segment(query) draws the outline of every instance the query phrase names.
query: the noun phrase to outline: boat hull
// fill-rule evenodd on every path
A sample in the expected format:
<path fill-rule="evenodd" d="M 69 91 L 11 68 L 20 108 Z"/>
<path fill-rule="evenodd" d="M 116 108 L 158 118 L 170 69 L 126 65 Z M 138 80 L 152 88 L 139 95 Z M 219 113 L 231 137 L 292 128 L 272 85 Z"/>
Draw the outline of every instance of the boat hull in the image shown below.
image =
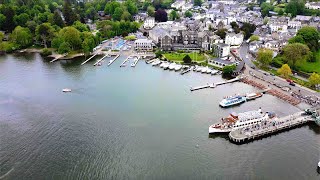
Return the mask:
<path fill-rule="evenodd" d="M 209 128 L 209 134 L 222 133 L 227 133 L 231 132 L 231 129 L 230 128 L 224 129 L 219 128 L 215 128 L 211 126 Z"/>

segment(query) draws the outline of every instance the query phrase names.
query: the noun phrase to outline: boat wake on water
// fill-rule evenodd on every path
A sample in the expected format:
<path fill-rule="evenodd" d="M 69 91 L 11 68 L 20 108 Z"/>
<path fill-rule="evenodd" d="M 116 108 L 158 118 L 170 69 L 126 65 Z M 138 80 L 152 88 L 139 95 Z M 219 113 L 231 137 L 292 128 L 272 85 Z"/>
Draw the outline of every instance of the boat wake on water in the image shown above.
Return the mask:
<path fill-rule="evenodd" d="M 14 169 L 14 168 L 15 167 L 11 168 L 8 172 L 1 176 L 0 175 L 0 180 L 3 179 L 11 173 Z"/>

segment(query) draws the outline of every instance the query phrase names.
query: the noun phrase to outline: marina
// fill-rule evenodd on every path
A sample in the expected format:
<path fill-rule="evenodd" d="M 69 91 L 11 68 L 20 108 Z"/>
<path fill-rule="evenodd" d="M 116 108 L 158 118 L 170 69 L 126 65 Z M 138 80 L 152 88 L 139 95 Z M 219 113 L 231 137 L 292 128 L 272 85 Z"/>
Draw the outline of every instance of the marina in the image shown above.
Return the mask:
<path fill-rule="evenodd" d="M 113 63 L 114 63 L 116 59 L 121 55 L 117 54 L 112 60 L 111 59 L 107 65 L 108 66 L 109 66 Z"/>
<path fill-rule="evenodd" d="M 222 77 L 190 72 L 182 76 L 178 73 L 165 71 L 140 62 L 135 68 L 120 69 L 119 65 L 125 60 L 126 56 L 122 55 L 108 68 L 96 68 L 92 65 L 80 66 L 85 58 L 80 58 L 74 61 L 61 61 L 57 63 L 51 63 L 37 54 L 28 54 L 24 56 L 7 55 L 0 57 L 0 70 L 2 87 L 0 91 L 0 112 L 2 116 L 0 120 L 1 156 L 10 158 L 1 158 L 1 176 L 11 172 L 6 178 L 15 179 L 50 177 L 60 179 L 76 177 L 80 179 L 113 179 L 125 179 L 129 177 L 136 179 L 199 179 L 218 178 L 239 179 L 239 174 L 245 179 L 255 179 L 257 172 L 266 179 L 291 178 L 314 180 L 318 178 L 317 168 L 319 148 L 318 140 L 320 136 L 319 127 L 312 122 L 301 125 L 295 129 L 243 145 L 236 145 L 229 142 L 228 135 L 208 134 L 209 124 L 219 123 L 221 118 L 230 114 L 230 109 L 219 108 L 218 104 L 222 97 L 233 94 L 242 94 L 258 91 L 253 86 L 242 83 L 228 84 L 226 88 L 215 88 L 208 91 L 203 90 L 190 95 L 189 85 L 195 84 L 205 85 L 209 82 L 221 82 L 225 81 Z M 274 111 L 280 118 L 301 110 L 274 96 L 266 94 L 252 102 L 233 107 L 232 111 L 244 112 L 262 107 L 262 111 Z M 62 93 L 62 88 L 72 88 L 72 93 Z"/>

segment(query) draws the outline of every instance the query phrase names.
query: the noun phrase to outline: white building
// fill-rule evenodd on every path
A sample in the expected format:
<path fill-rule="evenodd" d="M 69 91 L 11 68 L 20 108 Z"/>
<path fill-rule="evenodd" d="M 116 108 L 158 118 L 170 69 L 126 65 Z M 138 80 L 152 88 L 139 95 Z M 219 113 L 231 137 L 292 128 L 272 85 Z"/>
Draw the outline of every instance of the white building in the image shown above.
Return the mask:
<path fill-rule="evenodd" d="M 218 59 L 220 58 L 214 58 L 216 59 L 212 59 L 208 60 L 208 64 L 214 66 L 221 68 L 223 68 L 223 67 L 235 64 L 235 63 L 228 60 Z"/>
<path fill-rule="evenodd" d="M 212 48 L 213 50 L 214 55 L 217 57 L 221 58 L 225 58 L 229 55 L 230 51 L 230 46 L 228 44 L 220 43 L 216 43 L 218 44 L 213 44 Z"/>
<path fill-rule="evenodd" d="M 320 10 L 320 2 L 309 2 L 311 3 L 307 2 L 305 5 L 306 8 L 311 9 Z"/>
<path fill-rule="evenodd" d="M 155 18 L 153 17 L 150 17 L 146 18 L 146 19 L 143 26 L 145 29 L 152 29 L 155 25 Z"/>
<path fill-rule="evenodd" d="M 225 44 L 227 44 L 231 46 L 240 46 L 242 44 L 244 37 L 245 36 L 241 33 L 236 34 L 234 33 L 227 33 L 225 39 Z"/>
<path fill-rule="evenodd" d="M 289 21 L 288 23 L 288 27 L 294 29 L 300 29 L 301 27 L 301 22 L 299 21 Z"/>
<path fill-rule="evenodd" d="M 269 26 L 271 33 L 274 32 L 286 32 L 287 30 L 287 23 L 281 22 L 273 22 L 269 24 Z"/>
<path fill-rule="evenodd" d="M 137 39 L 136 41 L 135 39 L 134 45 L 134 49 L 137 51 L 151 51 L 153 50 L 152 41 L 153 40 L 143 39 Z"/>

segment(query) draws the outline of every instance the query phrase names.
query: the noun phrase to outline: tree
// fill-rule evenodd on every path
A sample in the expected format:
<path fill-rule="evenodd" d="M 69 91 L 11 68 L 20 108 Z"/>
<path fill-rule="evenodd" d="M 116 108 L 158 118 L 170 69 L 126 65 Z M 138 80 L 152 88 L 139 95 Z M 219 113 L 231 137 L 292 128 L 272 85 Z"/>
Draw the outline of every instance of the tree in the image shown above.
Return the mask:
<path fill-rule="evenodd" d="M 269 49 L 263 48 L 262 48 L 258 50 L 257 55 L 257 61 L 259 61 L 262 65 L 264 67 L 268 66 L 272 61 L 273 55 L 273 51 Z"/>
<path fill-rule="evenodd" d="M 64 43 L 61 43 L 58 49 L 58 53 L 60 54 L 69 53 L 71 51 L 70 44 L 66 42 L 62 42 Z"/>
<path fill-rule="evenodd" d="M 50 23 L 43 23 L 40 25 L 38 25 L 35 32 L 37 39 L 42 40 L 43 44 L 45 47 L 46 49 L 48 44 L 48 42 L 49 44 L 54 36 L 54 29 L 51 25 Z"/>
<path fill-rule="evenodd" d="M 159 22 L 166 22 L 168 19 L 166 11 L 161 9 L 158 9 L 155 13 L 155 20 Z"/>
<path fill-rule="evenodd" d="M 123 9 L 121 7 L 117 7 L 114 12 L 112 16 L 113 20 L 118 21 L 122 20 L 121 19 L 121 17 L 123 13 Z"/>
<path fill-rule="evenodd" d="M 1 43 L 4 37 L 4 33 L 0 32 L 0 43 Z"/>
<path fill-rule="evenodd" d="M 309 26 L 305 26 L 298 30 L 297 35 L 297 36 L 301 36 L 305 43 L 309 48 L 312 51 L 316 51 L 320 49 L 320 42 L 319 44 L 320 38 L 320 33 L 316 28 Z"/>
<path fill-rule="evenodd" d="M 232 64 L 234 65 L 230 65 L 224 66 L 222 70 L 224 75 L 231 75 L 232 74 L 235 69 L 236 71 L 236 65 Z"/>
<path fill-rule="evenodd" d="M 27 22 L 30 18 L 28 14 L 24 13 L 21 14 L 17 16 L 16 14 L 14 17 L 14 21 L 17 26 L 22 26 L 22 27 L 26 25 Z"/>
<path fill-rule="evenodd" d="M 66 24 L 70 26 L 71 25 L 76 21 L 79 20 L 78 16 L 77 16 L 73 10 L 72 11 L 71 4 L 67 1 L 65 1 L 63 8 L 63 13 L 66 23 Z"/>
<path fill-rule="evenodd" d="M 127 11 L 132 15 L 133 15 L 137 14 L 138 10 L 137 6 L 136 5 L 132 0 L 128 0 L 123 4 L 127 7 Z"/>
<path fill-rule="evenodd" d="M 227 30 L 225 29 L 220 29 L 216 31 L 215 34 L 219 36 L 221 39 L 225 39 L 226 33 Z"/>
<path fill-rule="evenodd" d="M 314 87 L 320 84 L 320 75 L 314 72 L 313 72 L 311 76 L 308 78 L 310 79 L 308 79 L 311 86 Z"/>
<path fill-rule="evenodd" d="M 201 6 L 202 4 L 202 0 L 194 0 L 194 6 Z"/>
<path fill-rule="evenodd" d="M 285 78 L 288 78 L 291 74 L 292 76 L 292 73 L 289 65 L 287 64 L 283 64 L 282 67 L 277 70 L 277 71 L 280 75 L 281 76 Z"/>
<path fill-rule="evenodd" d="M 192 61 L 192 60 L 188 54 L 183 58 L 184 63 L 186 64 L 190 64 Z"/>
<path fill-rule="evenodd" d="M 259 41 L 260 37 L 259 39 L 259 36 L 255 35 L 251 35 L 253 36 L 250 36 L 250 42 L 255 41 Z"/>
<path fill-rule="evenodd" d="M 65 24 L 62 18 L 57 10 L 54 11 L 53 20 L 53 24 L 58 26 L 62 28 L 62 26 L 63 28 Z"/>
<path fill-rule="evenodd" d="M 4 25 L 6 18 L 3 14 L 0 13 L 0 30 L 3 30 L 4 29 Z"/>
<path fill-rule="evenodd" d="M 239 33 L 240 31 L 239 25 L 234 21 L 230 23 L 231 26 L 235 33 Z"/>
<path fill-rule="evenodd" d="M 86 10 L 85 14 L 87 18 L 92 20 L 93 21 L 94 21 L 96 16 L 96 12 L 97 12 L 95 8 L 91 6 L 91 7 Z"/>
<path fill-rule="evenodd" d="M 174 21 L 175 20 L 180 18 L 178 13 L 176 12 L 178 11 L 172 10 L 169 16 L 170 16 L 170 19 Z"/>
<path fill-rule="evenodd" d="M 73 27 L 80 31 L 80 32 L 84 32 L 89 31 L 89 29 L 87 25 L 80 22 L 81 21 L 77 21 L 71 26 Z"/>
<path fill-rule="evenodd" d="M 10 41 L 16 44 L 19 48 L 23 48 L 29 46 L 32 42 L 32 35 L 29 29 L 28 28 L 24 28 L 20 26 L 17 26 L 12 32 L 10 36 Z"/>
<path fill-rule="evenodd" d="M 193 15 L 191 11 L 187 10 L 185 13 L 185 17 L 187 17 L 191 18 Z"/>
<path fill-rule="evenodd" d="M 256 26 L 253 24 L 247 23 L 243 23 L 242 27 L 241 28 L 241 29 L 244 33 L 244 39 L 248 39 L 256 29 Z"/>
<path fill-rule="evenodd" d="M 3 24 L 3 30 L 8 31 L 6 32 L 10 32 L 15 28 L 15 24 L 13 19 L 15 15 L 15 13 L 14 9 L 10 6 L 5 6 L 3 10 L 2 11 L 3 15 L 5 16 L 5 20 Z"/>
<path fill-rule="evenodd" d="M 153 6 L 149 5 L 147 8 L 147 14 L 152 17 L 156 16 L 155 15 L 155 8 Z"/>
<path fill-rule="evenodd" d="M 63 41 L 69 44 L 69 46 L 72 50 L 79 49 L 81 46 L 81 42 L 82 42 L 80 37 L 80 33 L 76 28 L 72 27 L 65 27 L 59 31 L 59 37 L 63 39 Z"/>
<path fill-rule="evenodd" d="M 125 11 L 121 16 L 121 20 L 128 21 L 130 21 L 132 18 L 131 14 L 127 11 Z"/>
<path fill-rule="evenodd" d="M 261 4 L 261 13 L 263 17 L 268 16 L 269 16 L 269 11 L 271 11 L 275 8 L 269 3 L 264 2 L 264 3 Z"/>
<path fill-rule="evenodd" d="M 305 4 L 303 0 L 290 0 L 290 1 L 285 7 L 285 12 L 288 13 L 290 13 L 294 18 L 297 15 L 302 15 L 305 8 Z"/>
<path fill-rule="evenodd" d="M 296 67 L 296 65 L 304 61 L 309 52 L 309 50 L 308 46 L 305 45 L 300 43 L 292 43 L 294 44 L 289 44 L 284 47 L 283 50 L 283 54 L 287 63 L 292 67 Z"/>
<path fill-rule="evenodd" d="M 121 7 L 121 4 L 119 2 L 115 1 L 112 1 L 108 2 L 105 6 L 104 12 L 107 14 L 112 15 L 114 14 L 116 8 Z"/>
<path fill-rule="evenodd" d="M 284 14 L 283 8 L 282 10 L 281 8 L 278 12 L 278 15 L 281 16 Z"/>
<path fill-rule="evenodd" d="M 37 28 L 37 23 L 34 21 L 28 21 L 26 24 L 27 28 L 28 27 L 32 34 L 35 34 L 36 26 Z"/>
<path fill-rule="evenodd" d="M 301 35 L 297 35 L 293 37 L 288 40 L 288 42 L 292 44 L 293 43 L 300 43 L 305 44 L 305 42 L 302 36 Z"/>

